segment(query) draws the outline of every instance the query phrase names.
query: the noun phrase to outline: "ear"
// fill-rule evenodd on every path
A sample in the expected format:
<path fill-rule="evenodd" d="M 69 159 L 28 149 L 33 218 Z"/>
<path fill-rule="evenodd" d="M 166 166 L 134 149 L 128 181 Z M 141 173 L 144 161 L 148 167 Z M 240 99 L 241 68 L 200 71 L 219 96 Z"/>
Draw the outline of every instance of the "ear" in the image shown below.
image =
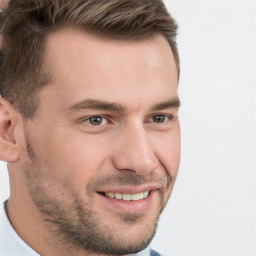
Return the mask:
<path fill-rule="evenodd" d="M 0 160 L 2 160 L 6 162 L 14 162 L 18 160 L 19 156 L 14 134 L 17 122 L 17 118 L 18 114 L 17 112 L 8 101 L 0 97 Z"/>

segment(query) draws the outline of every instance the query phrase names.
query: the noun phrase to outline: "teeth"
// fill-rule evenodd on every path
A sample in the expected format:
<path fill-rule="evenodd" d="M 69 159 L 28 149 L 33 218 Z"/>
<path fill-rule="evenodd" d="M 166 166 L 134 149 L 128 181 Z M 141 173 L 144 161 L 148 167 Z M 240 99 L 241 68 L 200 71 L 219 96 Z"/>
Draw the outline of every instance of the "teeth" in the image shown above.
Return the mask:
<path fill-rule="evenodd" d="M 118 199 L 122 199 L 123 198 L 123 194 L 119 193 L 115 193 L 115 198 Z"/>
<path fill-rule="evenodd" d="M 143 192 L 135 194 L 132 194 L 132 200 L 139 200 L 143 199 Z"/>
<path fill-rule="evenodd" d="M 132 199 L 132 195 L 130 194 L 123 194 L 123 195 L 122 199 L 126 201 L 130 201 Z"/>
<path fill-rule="evenodd" d="M 149 191 L 145 191 L 144 193 L 143 191 L 143 198 L 147 198 L 149 194 Z"/>
<path fill-rule="evenodd" d="M 108 192 L 108 196 L 113 199 L 114 197 L 115 199 L 115 194 L 110 192 L 109 194 Z"/>
<path fill-rule="evenodd" d="M 105 193 L 106 196 L 112 199 L 114 198 L 119 200 L 123 199 L 121 200 L 130 201 L 134 201 L 144 199 L 148 197 L 149 193 L 149 191 L 144 191 L 146 192 L 142 192 L 133 194 L 119 193 L 115 193 L 111 192 Z"/>

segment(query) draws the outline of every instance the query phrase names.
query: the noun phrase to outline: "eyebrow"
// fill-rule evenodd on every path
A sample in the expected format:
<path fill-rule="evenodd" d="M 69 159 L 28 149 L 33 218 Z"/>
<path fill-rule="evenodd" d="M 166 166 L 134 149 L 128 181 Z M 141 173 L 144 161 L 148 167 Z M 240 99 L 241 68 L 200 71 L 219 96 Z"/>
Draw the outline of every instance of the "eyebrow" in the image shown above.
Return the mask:
<path fill-rule="evenodd" d="M 102 110 L 119 113 L 120 114 L 124 114 L 128 112 L 126 107 L 125 106 L 118 103 L 115 103 L 104 101 L 92 99 L 87 99 L 79 102 L 71 106 L 68 110 L 69 111 L 77 111 L 85 109 Z M 174 99 L 167 100 L 165 101 L 157 104 L 152 107 L 151 106 L 151 111 L 157 111 L 166 109 L 171 108 L 179 108 L 180 106 L 180 101 L 178 97 Z"/>
<path fill-rule="evenodd" d="M 154 105 L 151 109 L 152 111 L 156 111 L 172 108 L 177 108 L 177 110 L 180 106 L 180 100 L 177 96 L 177 98 L 168 100 L 158 104 Z"/>
<path fill-rule="evenodd" d="M 68 109 L 70 111 L 76 111 L 84 109 L 85 109 L 104 110 L 112 112 L 123 113 L 127 112 L 126 108 L 122 105 L 117 103 L 113 103 L 99 100 L 89 99 L 85 99 L 87 100 L 83 100 L 75 104 Z"/>

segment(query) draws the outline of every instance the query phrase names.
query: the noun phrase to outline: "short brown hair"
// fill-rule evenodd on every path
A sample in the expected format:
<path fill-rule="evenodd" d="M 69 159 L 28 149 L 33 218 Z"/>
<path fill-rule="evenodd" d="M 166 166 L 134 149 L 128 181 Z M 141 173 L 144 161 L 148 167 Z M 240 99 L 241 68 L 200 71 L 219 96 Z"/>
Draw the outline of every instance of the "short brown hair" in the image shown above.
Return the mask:
<path fill-rule="evenodd" d="M 91 32 L 95 32 L 105 36 L 127 40 L 139 40 L 151 37 L 157 33 L 162 34 L 168 41 L 173 53 L 176 63 L 178 74 L 179 76 L 179 57 L 176 42 L 177 25 L 173 18 L 170 16 L 161 0 L 11 0 L 8 7 L 1 13 L 0 24 L 1 32 L 5 40 L 5 45 L 0 54 L 0 94 L 17 108 L 25 118 L 32 118 L 36 110 L 38 103 L 38 90 L 49 82 L 50 74 L 44 66 L 43 57 L 44 42 L 48 34 L 65 26 L 75 26 Z"/>

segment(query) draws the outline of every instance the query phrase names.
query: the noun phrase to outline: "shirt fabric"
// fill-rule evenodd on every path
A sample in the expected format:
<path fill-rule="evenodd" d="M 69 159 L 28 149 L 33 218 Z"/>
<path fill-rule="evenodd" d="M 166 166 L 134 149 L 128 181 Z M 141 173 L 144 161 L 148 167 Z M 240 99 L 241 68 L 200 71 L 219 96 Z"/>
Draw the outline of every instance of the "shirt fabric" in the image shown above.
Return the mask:
<path fill-rule="evenodd" d="M 24 242 L 15 231 L 12 226 L 9 220 L 5 210 L 5 203 L 0 204 L 0 255 L 3 256 L 41 256 L 37 253 Z M 149 247 L 147 247 L 147 248 L 140 252 L 135 255 L 137 256 L 163 256 L 155 251 Z"/>

